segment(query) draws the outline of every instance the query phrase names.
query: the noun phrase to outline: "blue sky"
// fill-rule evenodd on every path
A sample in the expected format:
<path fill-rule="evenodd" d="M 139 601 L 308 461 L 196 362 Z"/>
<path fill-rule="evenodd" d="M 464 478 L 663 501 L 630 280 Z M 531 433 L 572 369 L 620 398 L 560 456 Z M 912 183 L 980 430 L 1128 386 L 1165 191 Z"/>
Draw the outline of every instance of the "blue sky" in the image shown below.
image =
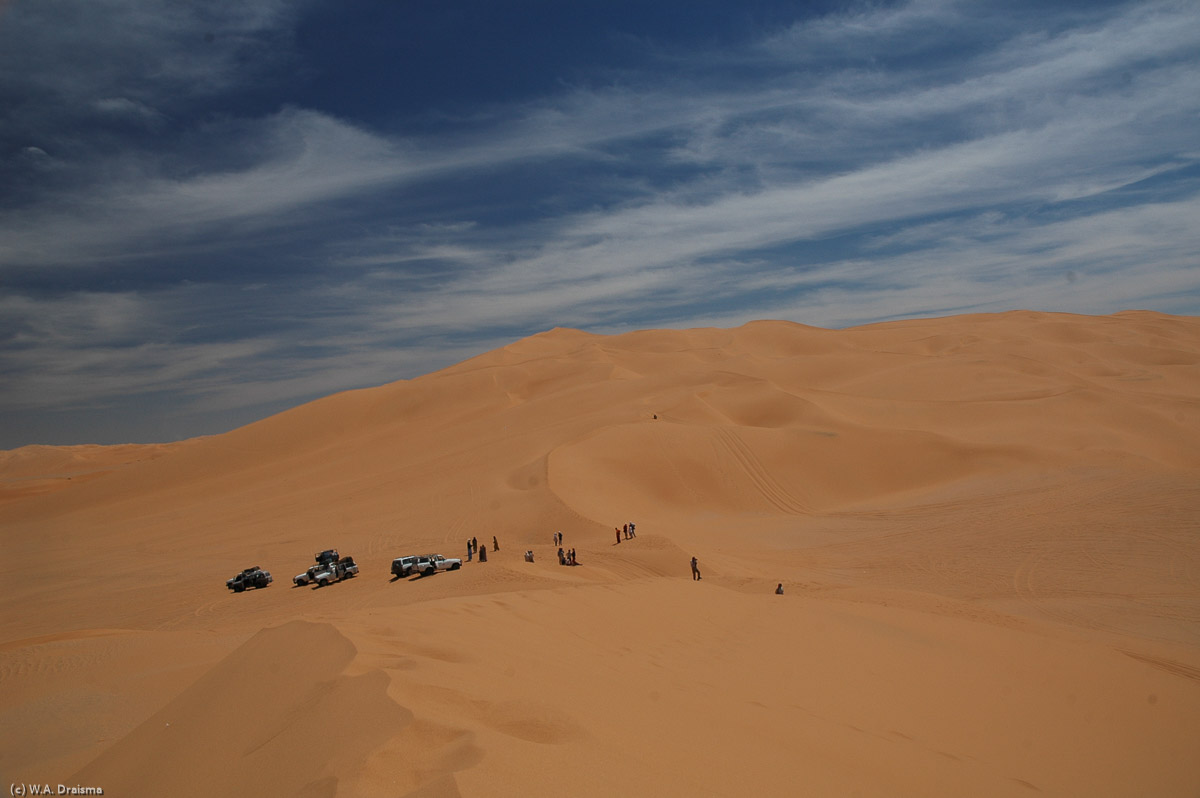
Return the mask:
<path fill-rule="evenodd" d="M 556 325 L 609 333 L 644 328 L 736 325 L 764 317 L 834 328 L 905 317 L 1028 309 L 1104 314 L 1132 307 L 1194 315 L 1200 308 L 1200 6 L 1193 2 L 654 2 L 244 0 L 0 0 L 0 449 L 27 444 L 161 441 L 220 432 L 328 393 L 413 377 Z"/>

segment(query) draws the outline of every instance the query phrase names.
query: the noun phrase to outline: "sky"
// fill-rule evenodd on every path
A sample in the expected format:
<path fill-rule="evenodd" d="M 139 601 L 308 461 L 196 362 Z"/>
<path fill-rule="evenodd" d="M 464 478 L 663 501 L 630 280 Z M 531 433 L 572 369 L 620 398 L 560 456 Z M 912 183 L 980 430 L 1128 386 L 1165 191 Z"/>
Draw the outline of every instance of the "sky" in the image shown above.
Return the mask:
<path fill-rule="evenodd" d="M 607 334 L 647 328 L 730 327 L 764 317 L 834 328 L 895 319 L 1025 309 L 1106 315 L 1129 307 L 1197 316 L 1200 307 L 1200 3 L 1180 2 L 917 0 L 898 2 L 498 0 L 0 0 L 0 445 L 157 442 L 222 432 L 330 393 L 419 376 L 556 325 Z"/>

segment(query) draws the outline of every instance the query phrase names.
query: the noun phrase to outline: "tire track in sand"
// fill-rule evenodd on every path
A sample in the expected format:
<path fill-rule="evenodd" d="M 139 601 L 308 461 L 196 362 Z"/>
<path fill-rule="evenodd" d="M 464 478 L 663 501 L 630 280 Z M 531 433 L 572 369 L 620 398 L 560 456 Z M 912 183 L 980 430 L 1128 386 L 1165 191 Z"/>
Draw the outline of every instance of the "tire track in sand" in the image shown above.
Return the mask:
<path fill-rule="evenodd" d="M 724 427 L 715 427 L 718 439 L 750 479 L 756 490 L 774 506 L 782 512 L 793 515 L 808 513 L 808 508 L 773 477 L 746 443 L 739 437 L 735 431 Z"/>
<path fill-rule="evenodd" d="M 1144 654 L 1125 649 L 1118 649 L 1122 653 L 1134 659 L 1180 677 L 1192 680 L 1200 681 L 1200 668 L 1171 660 Z"/>

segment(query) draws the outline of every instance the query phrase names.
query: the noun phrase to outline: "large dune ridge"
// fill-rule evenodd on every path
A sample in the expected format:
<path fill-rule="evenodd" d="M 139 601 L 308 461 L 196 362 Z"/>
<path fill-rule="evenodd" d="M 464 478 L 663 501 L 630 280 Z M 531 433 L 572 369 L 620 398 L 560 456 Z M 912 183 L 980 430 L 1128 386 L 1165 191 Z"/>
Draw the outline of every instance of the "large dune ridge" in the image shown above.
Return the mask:
<path fill-rule="evenodd" d="M 102 787 L 108 795 L 484 796 L 743 795 L 784 796 L 1200 796 L 1200 319 L 1133 310 L 1104 317 L 1024 312 L 899 321 L 835 331 L 770 320 L 731 329 L 651 330 L 608 336 L 556 328 L 420 378 L 334 395 L 224 434 L 161 445 L 30 447 L 0 453 L 0 528 L 8 569 L 0 601 L 0 782 Z M 500 548 L 452 573 L 392 580 L 392 557 L 433 552 L 465 558 L 468 537 L 490 547 L 495 535 Z M 292 587 L 290 580 L 327 547 L 355 556 L 361 575 L 322 589 Z M 271 587 L 233 595 L 222 582 L 252 564 L 274 573 Z M 551 536 L 560 529 L 581 566 L 559 566 Z M 619 541 L 615 528 L 635 520 L 638 537 Z"/>

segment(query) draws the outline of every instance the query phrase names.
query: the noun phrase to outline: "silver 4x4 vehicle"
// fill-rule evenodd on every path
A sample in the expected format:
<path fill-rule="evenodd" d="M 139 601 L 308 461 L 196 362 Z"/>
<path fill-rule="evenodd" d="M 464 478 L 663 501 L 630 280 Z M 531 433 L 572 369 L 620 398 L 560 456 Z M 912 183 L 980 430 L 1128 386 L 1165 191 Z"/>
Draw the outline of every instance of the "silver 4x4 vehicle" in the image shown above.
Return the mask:
<path fill-rule="evenodd" d="M 446 558 L 439 554 L 421 556 L 417 557 L 412 569 L 426 577 L 442 570 L 458 570 L 462 564 L 462 560 L 455 558 Z"/>
<path fill-rule="evenodd" d="M 258 565 L 244 570 L 227 581 L 227 588 L 239 593 L 245 591 L 248 587 L 265 588 L 273 581 L 270 573 L 262 570 Z"/>
<path fill-rule="evenodd" d="M 391 573 L 398 578 L 403 578 L 408 577 L 416 572 L 414 567 L 420 558 L 417 556 L 403 556 L 392 560 Z"/>
<path fill-rule="evenodd" d="M 297 575 L 293 580 L 296 586 L 301 586 L 312 584 L 319 586 L 324 586 L 343 579 L 351 578 L 359 573 L 359 568 L 351 556 L 339 557 L 337 550 L 327 550 L 316 555 L 316 564 L 312 566 L 305 572 Z"/>

